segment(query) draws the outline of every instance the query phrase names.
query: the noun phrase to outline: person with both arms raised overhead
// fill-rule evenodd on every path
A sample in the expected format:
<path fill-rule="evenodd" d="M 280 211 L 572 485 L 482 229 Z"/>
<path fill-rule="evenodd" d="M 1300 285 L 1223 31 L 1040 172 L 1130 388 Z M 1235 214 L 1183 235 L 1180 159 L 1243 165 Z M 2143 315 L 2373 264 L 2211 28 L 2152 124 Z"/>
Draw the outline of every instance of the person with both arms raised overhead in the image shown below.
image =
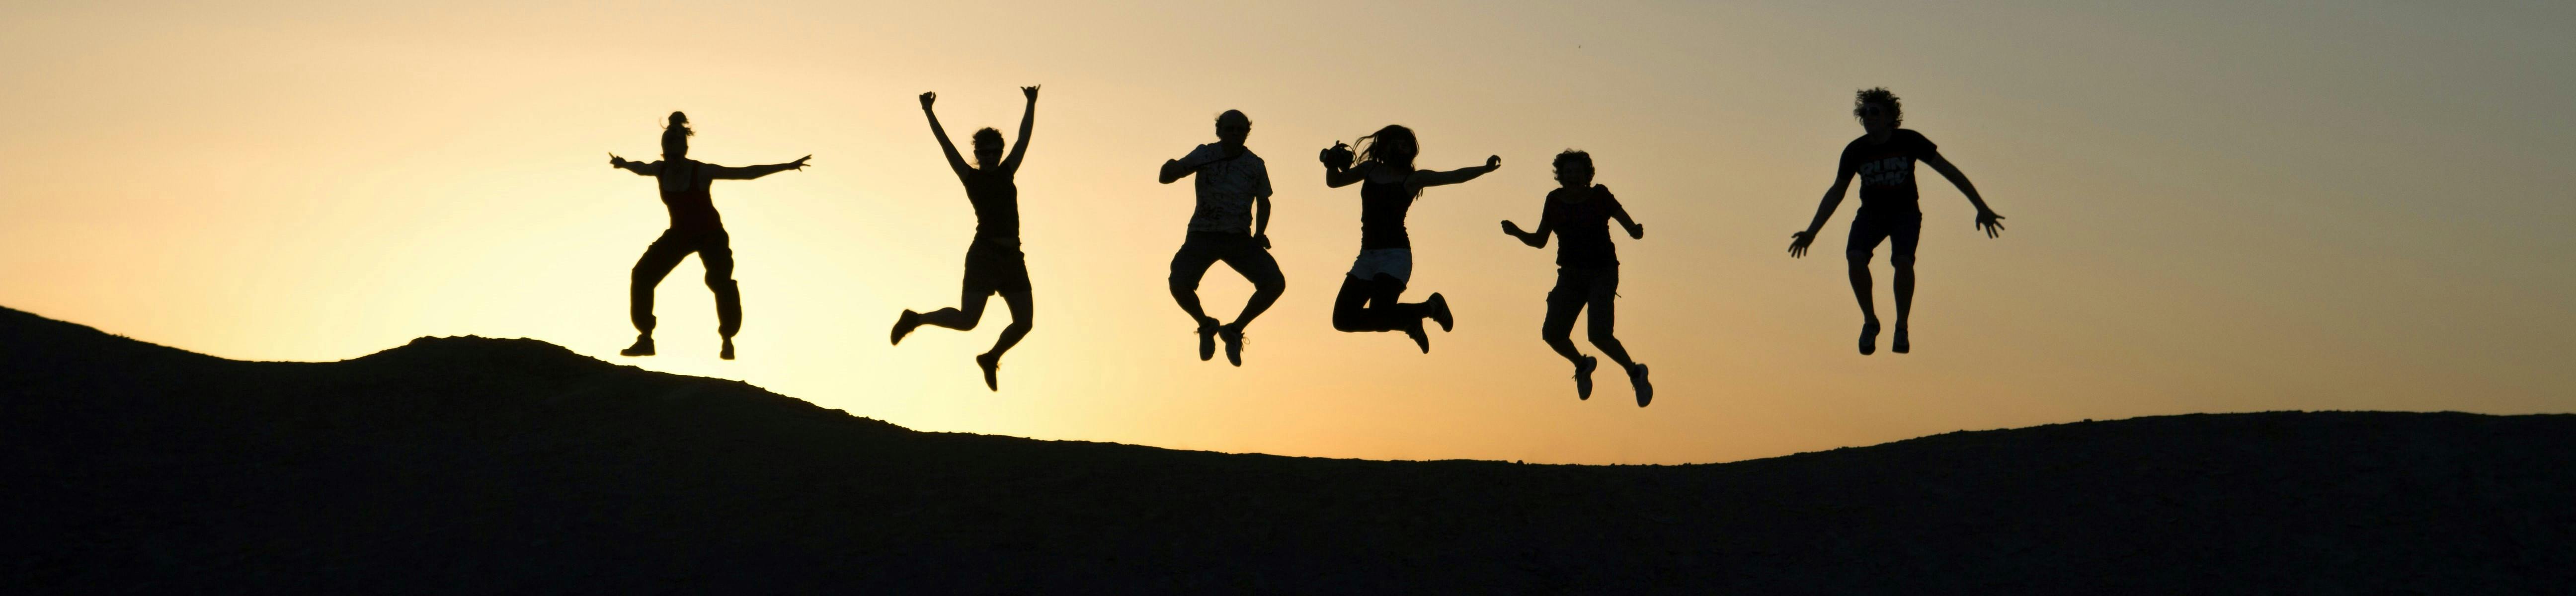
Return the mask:
<path fill-rule="evenodd" d="M 1329 187 L 1338 188 L 1361 183 L 1362 248 L 1335 299 L 1332 317 L 1335 329 L 1346 332 L 1403 331 L 1426 354 L 1430 343 L 1422 322 L 1427 317 L 1448 332 L 1454 325 L 1453 316 L 1443 295 L 1434 292 L 1422 303 L 1398 303 L 1407 286 L 1414 265 L 1404 219 L 1424 188 L 1468 181 L 1499 168 L 1499 156 L 1489 156 L 1485 165 L 1446 171 L 1417 171 L 1413 163 L 1420 147 L 1412 130 L 1399 125 L 1390 125 L 1358 140 L 1363 145 L 1356 153 L 1347 145 L 1338 143 L 1320 153 Z"/>
<path fill-rule="evenodd" d="M 1581 354 L 1569 337 L 1575 317 L 1589 306 L 1588 339 L 1627 373 L 1634 388 L 1637 404 L 1642 408 L 1651 402 L 1653 391 L 1645 364 L 1634 362 L 1614 334 L 1619 265 L 1607 225 L 1615 219 L 1632 239 L 1641 239 L 1644 232 L 1605 185 L 1593 185 L 1594 167 L 1588 152 L 1568 150 L 1555 157 L 1554 170 L 1561 187 L 1549 192 L 1536 230 L 1525 231 L 1508 219 L 1501 223 L 1504 232 L 1535 248 L 1544 248 L 1551 232 L 1559 238 L 1557 282 L 1546 298 L 1547 309 L 1542 326 L 1542 337 L 1550 347 L 1573 363 L 1578 399 L 1588 399 L 1592 390 L 1591 374 L 1597 367 L 1597 358 Z"/>
<path fill-rule="evenodd" d="M 1245 327 L 1275 302 L 1284 291 L 1285 280 L 1271 254 L 1266 229 L 1272 214 L 1271 201 L 1272 189 L 1263 160 L 1244 146 L 1252 122 L 1241 111 L 1229 110 L 1219 115 L 1214 123 L 1218 142 L 1199 145 L 1182 158 L 1167 161 L 1161 166 L 1158 180 L 1165 185 L 1195 174 L 1196 207 L 1189 222 L 1186 240 L 1170 262 L 1169 288 L 1178 305 L 1197 322 L 1198 354 L 1203 361 L 1213 357 L 1215 339 L 1222 337 L 1228 362 L 1240 367 Z M 1256 290 L 1234 322 L 1224 323 L 1206 315 L 1195 292 L 1207 270 L 1220 259 L 1249 280 Z"/>
<path fill-rule="evenodd" d="M 958 153 L 932 110 L 937 94 L 925 92 L 919 96 L 921 106 L 954 174 L 960 177 L 978 221 L 975 237 L 966 255 L 960 306 L 922 313 L 904 309 L 891 331 L 891 341 L 897 344 L 918 326 L 926 324 L 968 331 L 976 328 L 990 296 L 999 293 L 1007 304 L 1013 321 L 1005 327 L 991 350 L 974 358 L 989 389 L 998 391 L 997 369 L 1001 357 L 1033 328 L 1033 293 L 1020 244 L 1015 176 L 1029 144 L 1039 87 L 1021 87 L 1027 102 L 1016 143 L 1004 157 L 1002 135 L 993 128 L 982 128 L 972 135 L 976 164 L 971 166 Z"/>
<path fill-rule="evenodd" d="M 611 153 L 610 166 L 657 178 L 660 198 L 669 213 L 670 225 L 648 248 L 633 268 L 630 289 L 630 317 L 639 334 L 632 346 L 620 351 L 623 356 L 651 356 L 657 352 L 652 336 L 656 323 L 653 311 L 654 289 L 678 263 L 694 252 L 700 257 L 706 284 L 715 295 L 721 341 L 720 359 L 735 359 L 733 339 L 741 325 L 741 306 L 737 282 L 732 279 L 733 261 L 727 234 L 711 201 L 710 187 L 713 180 L 748 180 L 783 171 L 806 168 L 810 155 L 788 163 L 741 167 L 726 167 L 687 159 L 688 138 L 693 135 L 685 114 L 676 111 L 670 114 L 662 139 L 664 160 L 653 162 L 630 161 Z"/>
<path fill-rule="evenodd" d="M 1849 279 L 1865 320 L 1857 346 L 1862 355 L 1874 354 L 1881 326 L 1875 310 L 1868 264 L 1875 248 L 1882 240 L 1890 242 L 1897 312 L 1891 349 L 1898 354 L 1911 352 L 1908 322 L 1914 287 L 1914 263 L 1921 225 L 1914 166 L 1917 161 L 1934 169 L 1960 190 L 1977 211 L 1974 224 L 1990 238 L 2000 235 L 2002 217 L 1989 208 L 1965 175 L 1938 152 L 1935 144 L 1913 130 L 1898 128 L 1903 119 L 1898 98 L 1882 87 L 1857 92 L 1854 113 L 1866 131 L 1843 149 L 1834 179 L 1807 229 L 1793 233 L 1789 254 L 1801 257 L 1844 197 L 1849 181 L 1856 176 L 1861 180 L 1860 201 L 1846 249 Z"/>

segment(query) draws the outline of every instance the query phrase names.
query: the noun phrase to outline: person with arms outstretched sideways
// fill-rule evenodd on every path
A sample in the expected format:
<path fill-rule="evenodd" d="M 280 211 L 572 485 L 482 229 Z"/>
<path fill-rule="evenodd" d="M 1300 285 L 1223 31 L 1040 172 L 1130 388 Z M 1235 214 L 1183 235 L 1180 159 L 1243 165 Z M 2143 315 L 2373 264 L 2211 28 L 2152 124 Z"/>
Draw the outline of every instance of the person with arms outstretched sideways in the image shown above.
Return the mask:
<path fill-rule="evenodd" d="M 1575 316 L 1589 307 L 1588 339 L 1628 373 L 1639 407 L 1650 404 L 1653 393 L 1646 365 L 1633 361 L 1613 332 L 1619 264 L 1607 225 L 1615 219 L 1632 239 L 1642 239 L 1644 227 L 1636 223 L 1606 186 L 1593 185 L 1594 167 L 1589 153 L 1569 149 L 1555 157 L 1554 168 L 1560 187 L 1549 192 L 1536 230 L 1525 231 L 1508 219 L 1501 223 L 1504 232 L 1535 248 L 1544 248 L 1552 232 L 1559 240 L 1557 282 L 1546 298 L 1547 309 L 1541 329 L 1544 342 L 1574 364 L 1578 399 L 1588 399 L 1592 390 L 1591 374 L 1597 367 L 1597 358 L 1581 354 L 1570 338 Z"/>
<path fill-rule="evenodd" d="M 1405 221 L 1411 206 L 1425 188 L 1468 181 L 1499 168 L 1499 156 L 1489 156 L 1485 165 L 1446 171 L 1417 170 L 1413 163 L 1420 150 L 1414 131 L 1399 125 L 1390 125 L 1358 140 L 1363 145 L 1356 153 L 1346 144 L 1337 143 L 1318 155 L 1326 169 L 1326 184 L 1333 189 L 1361 183 L 1361 250 L 1335 298 L 1332 320 L 1335 329 L 1346 332 L 1403 331 L 1426 354 L 1430 344 L 1422 320 L 1428 318 L 1448 332 L 1455 322 L 1445 298 L 1435 291 L 1422 303 L 1398 303 L 1409 282 L 1413 261 Z"/>
<path fill-rule="evenodd" d="M 978 221 L 976 233 L 966 256 L 960 306 L 922 313 L 904 309 L 892 329 L 891 341 L 896 344 L 923 323 L 962 331 L 976 328 L 990 296 L 999 293 L 1013 316 L 991 350 L 974 358 L 989 389 L 998 391 L 997 370 L 1001 356 L 1033 329 L 1032 287 L 1020 247 L 1015 171 L 1019 168 L 1029 143 L 1039 87 L 1021 87 L 1027 101 L 1016 143 L 1004 157 L 1001 133 L 991 127 L 978 130 L 971 136 L 976 163 L 970 166 L 959 154 L 941 126 L 933 110 L 936 93 L 923 93 L 918 98 L 949 166 L 963 184 Z"/>
<path fill-rule="evenodd" d="M 1203 361 L 1213 357 L 1215 339 L 1222 338 L 1229 364 L 1240 366 L 1245 327 L 1275 302 L 1284 291 L 1285 281 L 1271 253 L 1266 230 L 1272 214 L 1271 201 L 1272 189 L 1263 160 L 1244 146 L 1252 125 L 1246 114 L 1230 109 L 1218 116 L 1214 124 L 1218 142 L 1199 145 L 1181 159 L 1167 160 L 1160 168 L 1158 180 L 1165 185 L 1195 174 L 1196 207 L 1189 222 L 1187 237 L 1170 264 L 1169 288 L 1178 305 L 1197 322 L 1198 354 Z M 1226 324 L 1206 315 L 1195 292 L 1208 269 L 1217 261 L 1225 262 L 1254 285 L 1255 291 L 1235 321 Z"/>
<path fill-rule="evenodd" d="M 732 340 L 742 324 L 739 288 L 732 278 L 733 262 L 727 234 L 711 201 L 710 187 L 713 180 L 748 180 L 783 171 L 806 168 L 810 155 L 788 163 L 740 167 L 726 167 L 687 159 L 688 138 L 693 135 L 685 114 L 676 111 L 670 114 L 662 139 L 663 161 L 649 162 L 628 161 L 612 153 L 609 165 L 644 176 L 655 177 L 670 219 L 669 227 L 651 244 L 633 268 L 630 289 L 630 317 L 639 334 L 634 344 L 619 353 L 625 356 L 650 356 L 657 353 L 652 336 L 656 323 L 653 312 L 654 288 L 688 255 L 697 253 L 703 266 L 705 284 L 714 292 L 722 342 L 718 357 L 728 360 L 736 358 Z"/>
<path fill-rule="evenodd" d="M 1865 129 L 1865 134 L 1846 145 L 1840 157 L 1835 178 L 1807 229 L 1792 234 L 1791 257 L 1802 257 L 1843 198 L 1852 178 L 1860 178 L 1860 206 L 1857 210 L 1846 249 L 1849 280 L 1865 319 L 1857 346 L 1862 355 L 1874 354 L 1881 326 L 1875 310 L 1868 264 L 1876 247 L 1884 240 L 1890 243 L 1897 312 L 1891 349 L 1898 354 L 1911 352 L 1908 322 L 1914 287 L 1914 265 L 1921 224 L 1914 165 L 1919 162 L 1934 169 L 1959 189 L 1976 209 L 1974 225 L 1992 239 L 2000 234 L 2002 217 L 1988 207 L 1966 176 L 1939 153 L 1935 144 L 1918 132 L 1897 127 L 1903 121 L 1898 98 L 1882 87 L 1857 92 L 1854 113 Z"/>

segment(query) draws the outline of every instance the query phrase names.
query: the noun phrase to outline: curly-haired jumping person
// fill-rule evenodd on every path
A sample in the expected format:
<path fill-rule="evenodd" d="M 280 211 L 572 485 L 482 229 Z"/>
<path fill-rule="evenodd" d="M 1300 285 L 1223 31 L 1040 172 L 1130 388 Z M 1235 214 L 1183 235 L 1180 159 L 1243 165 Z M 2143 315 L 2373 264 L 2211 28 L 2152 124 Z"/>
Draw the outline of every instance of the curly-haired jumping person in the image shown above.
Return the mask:
<path fill-rule="evenodd" d="M 1915 254 L 1922 222 L 1913 165 L 1918 161 L 1931 167 L 1957 187 L 1977 210 L 1974 225 L 1992 239 L 2002 230 L 2001 217 L 1988 207 L 1966 176 L 1939 154 L 1935 144 L 1918 132 L 1897 127 L 1903 121 L 1899 99 L 1882 87 L 1857 92 L 1854 113 L 1867 132 L 1844 147 L 1832 185 L 1823 197 L 1817 213 L 1806 230 L 1793 233 L 1789 253 L 1794 257 L 1802 256 L 1843 198 L 1850 180 L 1856 176 L 1861 180 L 1860 201 L 1846 249 L 1849 279 L 1865 320 L 1857 345 L 1862 355 L 1874 354 L 1881 325 L 1875 311 L 1868 263 L 1876 246 L 1883 240 L 1891 241 L 1891 264 L 1893 268 L 1897 313 L 1891 350 L 1897 353 L 1911 352 L 1908 322 L 1913 295 Z"/>

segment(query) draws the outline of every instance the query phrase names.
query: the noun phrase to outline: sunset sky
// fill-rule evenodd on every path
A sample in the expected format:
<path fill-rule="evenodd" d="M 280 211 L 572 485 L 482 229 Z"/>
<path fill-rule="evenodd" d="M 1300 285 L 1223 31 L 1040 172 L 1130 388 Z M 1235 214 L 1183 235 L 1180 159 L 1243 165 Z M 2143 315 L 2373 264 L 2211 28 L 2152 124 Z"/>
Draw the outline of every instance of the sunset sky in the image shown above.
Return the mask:
<path fill-rule="evenodd" d="M 910 428 L 1306 456 L 1595 463 L 1725 462 L 1949 432 L 2161 414 L 2297 409 L 2576 412 L 2576 166 L 2576 5 L 2564 3 L 1768 3 L 998 3 L 0 3 L 0 304 L 152 342 L 237 359 L 330 361 L 446 334 L 536 338 L 623 365 L 731 379 Z M 1986 240 L 1957 190 L 1927 174 L 1913 354 L 1855 354 L 1856 313 L 1839 254 L 1857 200 L 1847 200 L 1807 259 L 1785 255 L 1860 126 L 1849 115 L 1853 90 L 1881 85 L 1903 97 L 1907 121 L 1969 175 L 2010 229 Z M 1211 117 L 1245 110 L 1277 191 L 1271 229 L 1288 294 L 1251 328 L 1245 367 L 1196 360 L 1191 321 L 1172 304 L 1163 279 L 1192 208 L 1190 184 L 1156 185 L 1158 164 L 1212 139 Z M 1500 234 L 1499 219 L 1532 224 L 1552 183 L 1547 160 L 1564 148 L 1584 148 L 1648 235 L 1621 243 L 1620 336 L 1657 379 L 1657 402 L 1639 410 L 1615 369 L 1587 403 L 1537 333 L 1554 257 Z M 1044 84 L 1033 141 L 1018 180 L 1038 327 L 1003 363 L 1001 393 L 986 392 L 972 361 L 1008 318 L 998 306 L 973 333 L 926 328 L 897 348 L 884 342 L 897 311 L 953 306 L 973 216 L 914 99 L 933 90 L 950 134 L 1017 124 L 1021 85 Z M 1417 264 L 1409 299 L 1443 291 L 1460 319 L 1424 356 L 1400 335 L 1334 332 L 1329 303 L 1358 246 L 1358 188 L 1326 189 L 1313 152 L 1393 122 L 1420 132 L 1423 166 L 1447 170 L 1502 156 L 1499 172 L 1425 193 L 1410 217 Z M 692 257 L 660 287 L 660 357 L 625 359 L 627 270 L 667 221 L 650 180 L 608 168 L 607 153 L 655 160 L 662 117 L 679 109 L 697 123 L 691 157 L 732 166 L 814 157 L 810 170 L 716 184 L 747 308 L 739 361 L 717 361 L 712 302 Z M 1202 287 L 1212 313 L 1234 313 L 1250 286 L 1220 265 Z M 1892 314 L 1882 250 L 1879 308 Z"/>

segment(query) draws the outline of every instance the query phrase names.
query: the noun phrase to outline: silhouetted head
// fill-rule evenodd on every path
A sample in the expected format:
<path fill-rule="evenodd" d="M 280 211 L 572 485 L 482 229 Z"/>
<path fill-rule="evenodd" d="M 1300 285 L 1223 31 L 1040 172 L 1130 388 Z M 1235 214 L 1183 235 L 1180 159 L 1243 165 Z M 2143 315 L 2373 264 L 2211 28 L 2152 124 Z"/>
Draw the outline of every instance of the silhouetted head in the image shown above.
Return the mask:
<path fill-rule="evenodd" d="M 1890 90 L 1880 87 L 1858 91 L 1856 95 L 1854 113 L 1869 134 L 1877 135 L 1897 128 L 1902 123 L 1901 102 Z"/>
<path fill-rule="evenodd" d="M 1557 155 L 1554 159 L 1553 165 L 1556 178 L 1564 188 L 1575 189 L 1590 188 L 1594 175 L 1593 161 L 1587 152 L 1574 149 L 1567 149 Z"/>
<path fill-rule="evenodd" d="M 988 169 L 996 166 L 1000 161 L 1005 148 L 1003 138 L 996 128 L 987 127 L 975 131 L 972 135 L 973 152 L 979 169 Z"/>
<path fill-rule="evenodd" d="M 1215 121 L 1215 132 L 1223 146 L 1230 150 L 1242 148 L 1251 129 L 1251 122 L 1247 116 L 1238 110 L 1229 110 L 1218 115 Z"/>
<path fill-rule="evenodd" d="M 1392 167 L 1401 172 L 1409 172 L 1415 169 L 1413 163 L 1419 152 L 1419 146 L 1415 134 L 1410 129 L 1400 125 L 1389 125 L 1374 133 L 1360 138 L 1359 160 L 1363 162 L 1374 161 Z"/>
<path fill-rule="evenodd" d="M 684 113 L 675 110 L 668 117 L 668 122 L 662 137 L 662 153 L 665 159 L 685 159 L 688 149 L 688 138 L 694 134 Z"/>

